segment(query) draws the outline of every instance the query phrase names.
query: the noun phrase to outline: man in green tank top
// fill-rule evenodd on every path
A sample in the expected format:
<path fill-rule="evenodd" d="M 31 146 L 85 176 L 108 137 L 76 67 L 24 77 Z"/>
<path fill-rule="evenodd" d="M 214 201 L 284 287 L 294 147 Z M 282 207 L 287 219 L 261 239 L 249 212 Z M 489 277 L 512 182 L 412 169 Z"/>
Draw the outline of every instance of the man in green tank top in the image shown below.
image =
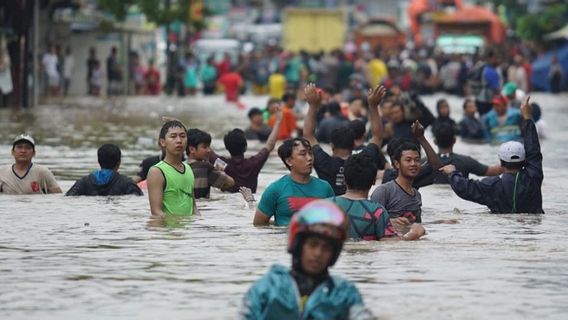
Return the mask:
<path fill-rule="evenodd" d="M 165 156 L 162 161 L 150 168 L 147 178 L 147 182 L 150 206 L 152 216 L 163 217 L 167 215 L 184 216 L 191 216 L 195 211 L 195 201 L 193 192 L 194 184 L 194 176 L 190 166 L 181 160 L 187 144 L 187 132 L 185 127 L 180 121 L 174 120 L 165 123 L 160 131 L 159 140 L 160 147 L 165 151 Z"/>

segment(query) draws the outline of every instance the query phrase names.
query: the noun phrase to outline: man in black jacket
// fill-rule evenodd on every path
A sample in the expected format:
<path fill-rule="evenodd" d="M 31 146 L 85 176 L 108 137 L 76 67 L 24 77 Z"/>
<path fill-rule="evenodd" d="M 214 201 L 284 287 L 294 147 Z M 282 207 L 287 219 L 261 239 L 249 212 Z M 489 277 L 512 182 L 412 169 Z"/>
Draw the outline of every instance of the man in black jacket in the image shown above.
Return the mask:
<path fill-rule="evenodd" d="M 523 121 L 521 125 L 524 144 L 514 141 L 507 142 L 501 145 L 499 151 L 499 156 L 504 173 L 499 177 L 491 177 L 480 180 L 473 180 L 465 178 L 453 165 L 448 165 L 439 169 L 450 176 L 450 183 L 455 193 L 463 199 L 486 205 L 494 213 L 543 213 L 541 188 L 543 179 L 542 158 L 538 136 L 535 125 L 532 119 L 532 106 L 527 95 L 521 106 Z"/>
<path fill-rule="evenodd" d="M 131 194 L 141 196 L 143 194 L 139 187 L 133 182 L 131 178 L 118 173 L 121 161 L 121 151 L 118 146 L 111 144 L 105 144 L 99 148 L 97 152 L 99 165 L 101 169 L 94 172 L 76 181 L 69 191 L 67 191 L 66 196 L 106 196 L 127 195 Z"/>

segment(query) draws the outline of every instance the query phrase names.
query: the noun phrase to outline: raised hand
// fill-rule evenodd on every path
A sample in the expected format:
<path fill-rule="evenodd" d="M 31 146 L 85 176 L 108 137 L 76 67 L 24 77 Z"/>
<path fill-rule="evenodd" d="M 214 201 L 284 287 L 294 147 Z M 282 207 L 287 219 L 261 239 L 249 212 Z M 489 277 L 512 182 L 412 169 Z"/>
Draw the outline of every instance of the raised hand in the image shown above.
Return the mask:
<path fill-rule="evenodd" d="M 454 165 L 450 164 L 445 166 L 444 166 L 438 169 L 440 171 L 447 175 L 449 175 L 453 172 L 456 171 L 456 167 Z"/>
<path fill-rule="evenodd" d="M 525 120 L 531 119 L 533 114 L 533 109 L 532 104 L 528 101 L 530 100 L 530 96 L 528 94 L 523 100 L 521 104 L 520 109 L 522 115 Z"/>
<path fill-rule="evenodd" d="M 320 106 L 322 102 L 322 94 L 321 90 L 316 87 L 314 83 L 309 83 L 304 89 L 305 98 L 309 105 L 312 106 L 316 107 L 316 108 Z"/>
<path fill-rule="evenodd" d="M 411 129 L 413 134 L 416 138 L 420 138 L 424 137 L 424 133 L 425 129 L 424 128 L 418 120 L 417 120 L 412 124 Z"/>
<path fill-rule="evenodd" d="M 375 89 L 371 88 L 369 89 L 368 98 L 367 96 L 368 104 L 371 107 L 376 107 L 381 103 L 384 98 L 386 94 L 386 90 L 383 85 L 379 85 L 374 88 Z"/>

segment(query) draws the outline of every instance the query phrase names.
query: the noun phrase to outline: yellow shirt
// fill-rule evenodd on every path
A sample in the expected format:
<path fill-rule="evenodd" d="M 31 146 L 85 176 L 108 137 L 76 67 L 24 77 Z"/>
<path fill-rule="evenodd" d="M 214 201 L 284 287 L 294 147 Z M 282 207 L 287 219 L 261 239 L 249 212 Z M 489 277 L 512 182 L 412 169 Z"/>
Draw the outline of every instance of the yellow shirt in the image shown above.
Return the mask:
<path fill-rule="evenodd" d="M 371 60 L 368 64 L 368 72 L 369 82 L 373 87 L 381 83 L 388 74 L 388 70 L 386 64 L 381 60 L 376 58 Z"/>
<path fill-rule="evenodd" d="M 282 99 L 286 89 L 286 79 L 283 74 L 279 73 L 274 73 L 269 77 L 268 82 L 269 93 L 272 98 L 281 99 Z"/>

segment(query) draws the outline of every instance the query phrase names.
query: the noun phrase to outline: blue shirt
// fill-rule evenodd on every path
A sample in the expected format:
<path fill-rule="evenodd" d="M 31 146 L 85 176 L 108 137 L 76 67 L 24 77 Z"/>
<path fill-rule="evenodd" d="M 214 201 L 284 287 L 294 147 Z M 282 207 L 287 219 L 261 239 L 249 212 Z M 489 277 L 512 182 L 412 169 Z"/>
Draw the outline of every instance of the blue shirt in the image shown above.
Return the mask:
<path fill-rule="evenodd" d="M 522 119 L 519 110 L 512 108 L 507 108 L 504 124 L 500 124 L 499 117 L 493 109 L 482 118 L 482 123 L 484 126 L 484 135 L 485 139 L 491 142 L 502 143 L 513 140 L 517 141 L 521 139 L 521 133 L 520 126 Z"/>
<path fill-rule="evenodd" d="M 288 269 L 280 265 L 273 265 L 267 274 L 253 284 L 246 294 L 239 314 L 238 319 L 294 320 L 301 319 L 373 319 L 371 314 L 365 307 L 361 295 L 353 283 L 341 278 L 332 276 L 317 287 L 307 300 L 302 311 L 299 302 L 301 298 L 295 282 Z"/>

